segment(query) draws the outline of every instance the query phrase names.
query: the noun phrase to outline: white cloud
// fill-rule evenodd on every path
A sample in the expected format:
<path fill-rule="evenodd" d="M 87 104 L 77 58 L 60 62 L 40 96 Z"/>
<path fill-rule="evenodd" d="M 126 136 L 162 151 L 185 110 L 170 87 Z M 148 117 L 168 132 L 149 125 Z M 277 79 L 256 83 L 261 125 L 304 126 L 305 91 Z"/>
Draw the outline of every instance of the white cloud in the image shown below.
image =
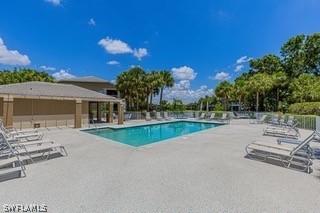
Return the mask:
<path fill-rule="evenodd" d="M 39 67 L 41 68 L 40 69 L 47 71 L 54 71 L 57 69 L 55 67 L 45 66 L 47 65 L 43 65 Z"/>
<path fill-rule="evenodd" d="M 253 58 L 247 56 L 244 56 L 240 57 L 238 60 L 237 58 L 236 64 L 241 64 L 246 63 L 253 59 Z"/>
<path fill-rule="evenodd" d="M 54 5 L 54 6 L 58 6 L 61 5 L 62 1 L 63 0 L 45 0 L 45 1 Z"/>
<path fill-rule="evenodd" d="M 108 37 L 102 39 L 97 43 L 104 48 L 108 53 L 113 54 L 120 54 L 133 53 L 133 51 L 131 47 L 126 43 L 118 39 L 112 39 Z"/>
<path fill-rule="evenodd" d="M 235 72 L 239 72 L 242 71 L 249 61 L 253 59 L 252 57 L 244 56 L 241 57 L 236 60 L 236 64 L 234 66 L 234 70 Z"/>
<path fill-rule="evenodd" d="M 1 38 L 0 39 L 0 64 L 9 65 L 29 65 L 31 62 L 27 55 L 20 54 L 17 50 L 8 50 L 8 49 Z"/>
<path fill-rule="evenodd" d="M 121 64 L 117 61 L 113 60 L 109 61 L 106 63 L 109 65 L 117 65 Z"/>
<path fill-rule="evenodd" d="M 196 78 L 197 74 L 192 68 L 185 66 L 181 66 L 183 67 L 175 68 L 171 68 L 173 76 L 176 81 L 173 87 L 171 88 L 166 88 L 163 93 L 163 100 L 172 101 L 173 99 L 177 99 L 181 100 L 185 103 L 189 103 L 197 101 L 199 98 L 209 95 L 207 96 L 212 96 L 213 94 L 213 89 L 208 89 L 207 85 L 202 85 L 200 88 L 196 89 L 192 89 L 191 85 L 193 80 Z M 156 104 L 159 100 L 159 96 L 158 96 L 153 99 Z"/>
<path fill-rule="evenodd" d="M 217 73 L 214 78 L 216 80 L 222 81 L 227 80 L 230 78 L 230 74 L 222 71 L 222 72 Z"/>
<path fill-rule="evenodd" d="M 200 88 L 196 89 L 191 89 L 190 85 L 190 81 L 186 80 L 182 81 L 184 82 L 179 82 L 175 84 L 173 88 L 168 88 L 164 90 L 163 96 L 163 100 L 172 101 L 173 99 L 177 99 L 181 100 L 185 103 L 191 103 L 199 100 L 199 98 L 207 96 L 212 96 L 213 94 L 213 89 L 208 89 L 207 85 L 202 85 Z M 154 99 L 154 100 L 156 104 L 159 100 L 159 96 L 158 96 Z"/>
<path fill-rule="evenodd" d="M 173 89 L 176 90 L 186 90 L 190 89 L 190 85 L 191 85 L 189 80 L 182 80 L 177 83 L 175 83 Z"/>
<path fill-rule="evenodd" d="M 57 80 L 67 79 L 74 78 L 75 76 L 71 74 L 70 74 L 68 70 L 61 69 L 61 70 L 52 74 L 53 77 Z"/>
<path fill-rule="evenodd" d="M 116 84 L 116 80 L 115 79 L 110 81 L 112 84 Z"/>
<path fill-rule="evenodd" d="M 244 65 L 240 64 L 238 66 L 237 64 L 234 70 L 236 72 L 240 72 L 244 67 Z"/>
<path fill-rule="evenodd" d="M 132 49 L 129 44 L 128 44 L 125 42 L 118 39 L 112 39 L 108 37 L 102 39 L 97 43 L 105 49 L 107 53 L 112 54 L 131 54 L 139 60 L 148 55 L 148 50 L 145 48 L 138 48 Z"/>
<path fill-rule="evenodd" d="M 139 65 L 131 65 L 128 67 L 133 68 L 137 68 L 135 67 L 141 68 L 141 66 Z"/>
<path fill-rule="evenodd" d="M 133 54 L 137 59 L 138 57 L 138 60 L 140 60 L 144 57 L 148 55 L 148 52 L 146 48 L 137 48 L 139 49 L 134 49 Z"/>
<path fill-rule="evenodd" d="M 196 78 L 197 74 L 193 69 L 187 66 L 181 66 L 183 67 L 176 68 L 172 68 L 172 73 L 175 80 L 192 80 Z"/>
<path fill-rule="evenodd" d="M 96 23 L 94 19 L 92 18 L 90 18 L 90 21 L 89 19 L 88 24 L 92 26 L 96 26 Z"/>

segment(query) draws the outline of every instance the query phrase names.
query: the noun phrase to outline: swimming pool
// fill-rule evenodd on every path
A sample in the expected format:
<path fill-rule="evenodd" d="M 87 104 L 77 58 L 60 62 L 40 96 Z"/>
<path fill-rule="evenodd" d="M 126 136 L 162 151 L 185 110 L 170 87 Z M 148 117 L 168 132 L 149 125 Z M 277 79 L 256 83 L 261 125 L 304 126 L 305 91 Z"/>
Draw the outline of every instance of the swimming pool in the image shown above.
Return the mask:
<path fill-rule="evenodd" d="M 118 142 L 137 147 L 152 143 L 158 142 L 163 140 L 180 136 L 219 126 L 220 124 L 199 122 L 185 121 L 174 121 L 174 122 L 154 124 L 145 125 L 132 127 L 120 128 L 104 128 L 100 129 L 84 130 L 85 132 L 96 135 L 101 137 L 110 139 Z"/>

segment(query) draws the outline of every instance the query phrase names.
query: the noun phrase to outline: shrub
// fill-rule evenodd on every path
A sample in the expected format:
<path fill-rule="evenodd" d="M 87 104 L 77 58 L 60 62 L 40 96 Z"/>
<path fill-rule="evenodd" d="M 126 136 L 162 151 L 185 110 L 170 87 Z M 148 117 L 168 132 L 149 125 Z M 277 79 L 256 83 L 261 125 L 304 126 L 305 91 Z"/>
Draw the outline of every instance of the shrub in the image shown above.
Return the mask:
<path fill-rule="evenodd" d="M 217 103 L 214 107 L 214 111 L 223 111 L 224 109 L 223 105 L 221 103 Z"/>
<path fill-rule="evenodd" d="M 305 102 L 303 103 L 299 103 L 291 104 L 289 107 L 289 112 L 291 113 L 303 115 L 320 115 L 320 102 Z"/>

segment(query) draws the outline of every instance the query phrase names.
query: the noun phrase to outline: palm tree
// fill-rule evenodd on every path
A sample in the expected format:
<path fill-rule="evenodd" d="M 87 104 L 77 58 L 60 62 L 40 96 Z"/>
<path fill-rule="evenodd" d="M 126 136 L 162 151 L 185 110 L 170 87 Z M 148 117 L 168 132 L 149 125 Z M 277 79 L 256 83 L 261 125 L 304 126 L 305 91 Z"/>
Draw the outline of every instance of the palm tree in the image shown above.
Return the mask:
<path fill-rule="evenodd" d="M 243 100 L 248 93 L 247 90 L 247 85 L 245 77 L 240 76 L 242 77 L 237 78 L 233 86 L 233 92 L 234 98 L 238 100 L 239 106 L 240 112 L 241 110 L 241 106 L 243 102 Z"/>
<path fill-rule="evenodd" d="M 127 71 L 120 74 L 117 78 L 116 84 L 116 88 L 122 93 L 122 97 L 126 99 L 126 101 L 133 107 L 135 104 L 136 110 L 139 110 L 140 105 L 143 100 L 145 100 L 146 93 L 145 84 L 144 78 L 145 74 L 144 70 L 138 67 L 134 67 Z"/>
<path fill-rule="evenodd" d="M 164 70 L 159 72 L 161 80 L 160 93 L 160 95 L 159 104 L 162 111 L 162 106 L 163 92 L 164 88 L 166 88 L 173 87 L 174 83 L 174 79 L 170 71 L 168 71 Z"/>
<path fill-rule="evenodd" d="M 285 72 L 281 71 L 280 71 L 272 74 L 273 87 L 276 89 L 276 99 L 277 103 L 276 107 L 276 111 L 278 111 L 279 107 L 280 99 L 280 95 L 281 89 L 287 85 L 287 76 Z"/>
<path fill-rule="evenodd" d="M 145 91 L 147 104 L 147 108 L 148 112 L 151 104 L 152 106 L 152 100 L 154 95 L 157 95 L 162 84 L 162 80 L 160 76 L 160 73 L 155 71 L 153 71 L 151 72 L 146 74 L 145 77 L 144 84 L 145 82 Z M 150 100 L 150 104 L 148 100 L 148 98 Z"/>
<path fill-rule="evenodd" d="M 258 113 L 259 109 L 259 98 L 260 94 L 266 94 L 264 93 L 272 88 L 272 80 L 271 76 L 265 73 L 256 73 L 256 74 L 250 77 L 249 79 L 248 86 L 251 92 L 255 94 L 256 98 L 256 110 Z"/>
<path fill-rule="evenodd" d="M 232 89 L 232 85 L 227 81 L 222 81 L 224 82 L 219 83 L 215 90 L 215 95 L 219 98 L 223 100 L 224 106 L 224 110 L 227 111 L 228 107 L 228 103 L 231 93 Z"/>
<path fill-rule="evenodd" d="M 126 104 L 131 110 L 133 103 L 131 97 L 130 79 L 129 73 L 128 72 L 124 72 L 117 76 L 116 83 L 116 87 L 118 91 L 120 91 L 121 96 L 126 100 Z"/>

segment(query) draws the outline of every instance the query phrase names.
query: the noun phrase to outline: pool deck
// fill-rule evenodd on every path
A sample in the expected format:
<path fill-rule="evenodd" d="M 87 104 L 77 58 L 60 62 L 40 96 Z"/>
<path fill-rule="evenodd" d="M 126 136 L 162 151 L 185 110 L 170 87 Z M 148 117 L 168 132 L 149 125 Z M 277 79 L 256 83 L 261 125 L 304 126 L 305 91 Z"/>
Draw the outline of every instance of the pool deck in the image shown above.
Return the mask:
<path fill-rule="evenodd" d="M 276 141 L 273 137 L 262 136 L 263 125 L 250 125 L 247 120 L 233 120 L 230 125 L 226 125 L 140 147 L 133 147 L 116 142 L 73 129 L 51 130 L 45 132 L 45 138 L 54 140 L 58 143 L 65 145 L 70 156 L 57 158 L 35 164 L 27 165 L 27 177 L 8 181 L 0 183 L 0 213 L 2 210 L 2 204 L 47 204 L 49 212 L 222 212 L 319 212 L 320 202 L 320 162 L 314 159 L 313 174 L 308 174 L 265 163 L 244 158 L 246 145 L 256 140 Z M 302 137 L 306 136 L 311 131 L 301 130 Z M 135 121 L 128 125 L 139 123 Z"/>

